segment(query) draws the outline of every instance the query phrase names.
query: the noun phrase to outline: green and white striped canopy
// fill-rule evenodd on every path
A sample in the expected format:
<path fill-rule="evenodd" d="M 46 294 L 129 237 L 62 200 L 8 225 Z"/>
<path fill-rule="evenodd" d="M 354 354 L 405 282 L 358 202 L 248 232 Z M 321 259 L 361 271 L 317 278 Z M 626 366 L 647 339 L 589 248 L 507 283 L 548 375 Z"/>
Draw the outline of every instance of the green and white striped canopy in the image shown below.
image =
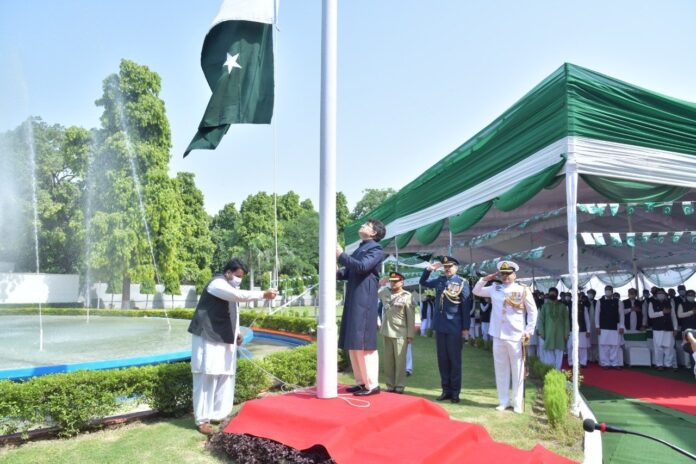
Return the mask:
<path fill-rule="evenodd" d="M 578 202 L 657 202 L 694 199 L 690 189 L 696 188 L 696 104 L 664 96 L 572 64 L 564 64 L 488 126 L 435 164 L 366 216 L 382 220 L 388 229 L 384 244 L 406 251 L 428 250 L 443 251 L 443 235 L 466 238 L 520 221 L 533 214 L 565 207 L 565 191 L 558 187 L 563 183 L 566 162 L 572 159 L 580 175 Z M 531 245 L 549 244 L 554 240 L 547 237 L 539 242 L 509 244 L 507 249 L 490 250 L 479 257 L 535 248 Z M 360 241 L 357 232 L 363 218 L 346 227 L 345 238 L 349 251 Z M 457 254 L 468 262 L 477 260 L 470 252 Z M 686 230 L 687 224 L 679 224 L 665 230 Z M 553 223 L 562 232 L 563 215 Z M 652 223 L 652 230 L 663 230 Z M 628 232 L 618 228 L 610 232 Z"/>

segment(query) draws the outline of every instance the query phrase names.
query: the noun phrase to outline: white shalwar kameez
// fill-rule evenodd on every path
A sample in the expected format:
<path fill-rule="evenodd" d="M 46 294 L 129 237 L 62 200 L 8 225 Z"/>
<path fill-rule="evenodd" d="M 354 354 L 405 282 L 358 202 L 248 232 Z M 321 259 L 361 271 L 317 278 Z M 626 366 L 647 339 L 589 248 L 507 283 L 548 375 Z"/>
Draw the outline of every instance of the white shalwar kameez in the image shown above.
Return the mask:
<path fill-rule="evenodd" d="M 233 406 L 236 378 L 237 356 L 237 345 L 210 341 L 200 336 L 192 335 L 192 345 L 191 368 L 193 380 L 193 402 L 195 422 L 198 425 L 212 421 L 220 421 L 229 415 Z M 211 295 L 229 302 L 231 324 L 235 327 L 235 340 L 239 333 L 239 318 L 238 303 L 262 299 L 264 292 L 243 290 L 233 287 L 223 279 L 214 279 L 209 285 L 207 289 Z M 231 320 L 233 312 L 236 316 L 235 320 Z"/>

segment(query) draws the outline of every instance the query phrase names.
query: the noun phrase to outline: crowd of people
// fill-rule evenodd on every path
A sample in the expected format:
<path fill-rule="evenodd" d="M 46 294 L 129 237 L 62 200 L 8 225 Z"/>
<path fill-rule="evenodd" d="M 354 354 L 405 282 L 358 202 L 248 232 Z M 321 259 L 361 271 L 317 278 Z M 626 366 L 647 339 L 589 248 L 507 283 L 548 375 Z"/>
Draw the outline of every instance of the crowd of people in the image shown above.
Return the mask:
<path fill-rule="evenodd" d="M 622 299 L 612 286 L 607 285 L 602 296 L 598 298 L 596 290 L 590 289 L 578 293 L 578 350 L 580 367 L 585 367 L 590 362 L 597 362 L 603 368 L 621 369 L 624 365 L 624 335 L 629 334 L 644 334 L 651 352 L 651 363 L 658 370 L 685 368 L 693 368 L 691 356 L 682 349 L 684 330 L 696 328 L 696 292 L 680 284 L 676 289 L 655 287 L 643 291 L 642 295 L 634 288 L 628 289 L 628 298 Z M 566 354 L 568 364 L 572 366 L 572 296 L 571 292 L 561 292 L 553 286 L 546 292 L 535 290 L 532 295 L 539 312 L 534 334 L 530 341 L 530 354 L 538 356 L 542 362 L 560 369 Z M 473 336 L 488 339 L 491 301 L 487 298 L 475 297 L 471 312 Z M 429 306 L 426 298 L 421 306 Z"/>
<path fill-rule="evenodd" d="M 542 293 L 515 281 L 519 266 L 511 261 L 499 261 L 496 272 L 480 278 L 471 289 L 467 279 L 457 274 L 459 262 L 454 257 L 445 256 L 425 268 L 418 284 L 435 292 L 420 300 L 420 333 L 425 336 L 434 330 L 441 392 L 437 400 L 459 403 L 462 381 L 462 350 L 464 340 L 473 337 L 491 338 L 499 412 L 510 408 L 516 413 L 524 413 L 524 365 L 527 355 L 536 355 L 544 362 L 560 370 L 565 352 L 572 353 L 571 327 L 572 295 L 554 288 Z M 348 281 L 339 333 L 338 347 L 348 352 L 355 380 L 347 392 L 357 396 L 380 394 L 377 334 L 384 338 L 384 374 L 388 392 L 404 393 L 407 376 L 412 372 L 412 342 L 416 332 L 417 296 L 404 289 L 404 276 L 396 271 L 380 279 L 380 273 L 385 254 L 379 243 L 385 236 L 385 227 L 380 221 L 369 219 L 358 231 L 362 242 L 350 255 L 337 245 L 337 279 Z M 628 298 L 623 301 L 611 286 L 606 286 L 602 297 L 597 300 L 594 288 L 579 293 L 578 317 L 579 329 L 579 363 L 598 362 L 602 367 L 620 369 L 624 364 L 622 347 L 626 333 L 652 332 L 653 363 L 658 369 L 677 368 L 683 329 L 686 350 L 696 350 L 696 293 L 681 285 L 676 291 L 654 287 L 640 297 L 635 289 L 629 290 Z M 232 259 L 204 288 L 189 328 L 192 338 L 193 407 L 196 424 L 201 434 L 213 434 L 212 424 L 224 420 L 232 409 L 235 386 L 237 347 L 241 342 L 238 307 L 241 302 L 276 298 L 277 290 L 256 291 L 239 289 L 240 284 L 248 269 L 239 259 Z M 443 273 L 431 279 L 431 273 L 441 268 Z M 692 359 L 680 356 L 688 364 Z"/>

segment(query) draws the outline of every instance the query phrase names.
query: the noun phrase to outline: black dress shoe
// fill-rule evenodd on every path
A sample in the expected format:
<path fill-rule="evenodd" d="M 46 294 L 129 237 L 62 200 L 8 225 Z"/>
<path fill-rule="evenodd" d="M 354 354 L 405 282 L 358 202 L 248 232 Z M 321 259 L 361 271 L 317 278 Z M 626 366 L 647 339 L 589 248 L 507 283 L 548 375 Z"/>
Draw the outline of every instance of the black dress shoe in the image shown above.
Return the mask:
<path fill-rule="evenodd" d="M 460 398 L 457 396 L 453 397 L 452 397 L 450 401 L 452 402 L 450 403 L 455 403 L 455 404 L 460 402 Z"/>
<path fill-rule="evenodd" d="M 353 393 L 354 396 L 367 396 L 376 394 L 380 393 L 380 387 L 378 386 L 370 390 L 364 389 Z"/>
<path fill-rule="evenodd" d="M 396 387 L 394 390 L 395 393 L 399 394 L 403 394 L 404 392 L 404 388 L 402 387 Z"/>
<path fill-rule="evenodd" d="M 443 401 L 447 399 L 451 399 L 451 394 L 449 393 L 444 393 L 444 391 L 441 395 L 436 398 L 436 401 Z"/>
<path fill-rule="evenodd" d="M 365 385 L 354 385 L 356 386 L 349 387 L 345 390 L 349 393 L 353 393 L 361 391 L 362 390 L 366 390 Z"/>

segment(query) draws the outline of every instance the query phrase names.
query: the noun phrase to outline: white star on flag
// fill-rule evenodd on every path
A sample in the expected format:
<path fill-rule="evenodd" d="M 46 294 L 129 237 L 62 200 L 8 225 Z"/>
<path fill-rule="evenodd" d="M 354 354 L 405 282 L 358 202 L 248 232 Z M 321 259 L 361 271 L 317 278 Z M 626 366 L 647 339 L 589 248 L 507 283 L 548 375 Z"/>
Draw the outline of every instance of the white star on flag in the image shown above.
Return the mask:
<path fill-rule="evenodd" d="M 236 67 L 241 69 L 242 67 L 237 62 L 238 56 L 239 58 L 239 53 L 238 53 L 233 56 L 231 56 L 228 52 L 227 54 L 227 59 L 225 62 L 223 66 L 226 66 L 228 70 L 228 73 L 231 73 L 232 69 Z"/>

